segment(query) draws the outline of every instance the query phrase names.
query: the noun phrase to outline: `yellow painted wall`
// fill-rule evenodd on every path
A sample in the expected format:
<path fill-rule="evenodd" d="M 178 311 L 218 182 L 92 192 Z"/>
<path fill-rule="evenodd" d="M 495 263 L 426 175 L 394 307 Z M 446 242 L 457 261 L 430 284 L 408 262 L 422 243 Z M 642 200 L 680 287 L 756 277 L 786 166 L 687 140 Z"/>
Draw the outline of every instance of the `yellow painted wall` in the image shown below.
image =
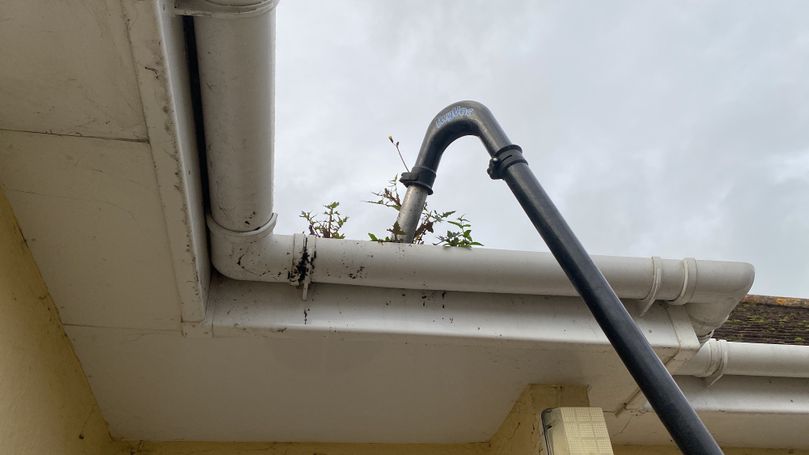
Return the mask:
<path fill-rule="evenodd" d="M 21 235 L 11 209 L 4 195 L 0 191 L 0 453 L 20 455 L 35 454 L 106 454 L 119 453 L 122 445 L 112 442 L 83 372 L 62 327 L 57 311 L 30 253 Z"/>
<path fill-rule="evenodd" d="M 450 445 L 426 444 L 324 444 L 298 443 L 213 443 L 191 442 L 144 442 L 131 445 L 133 455 L 540 455 L 544 452 L 540 444 L 540 431 L 539 412 L 549 407 L 564 406 L 588 406 L 587 388 L 579 386 L 546 386 L 534 385 L 527 388 L 515 403 L 511 411 L 489 442 Z M 651 446 L 621 446 L 613 448 L 616 455 L 676 455 L 681 453 L 675 447 Z M 807 451 L 757 449 L 732 449 L 725 449 L 726 455 L 809 455 Z"/>

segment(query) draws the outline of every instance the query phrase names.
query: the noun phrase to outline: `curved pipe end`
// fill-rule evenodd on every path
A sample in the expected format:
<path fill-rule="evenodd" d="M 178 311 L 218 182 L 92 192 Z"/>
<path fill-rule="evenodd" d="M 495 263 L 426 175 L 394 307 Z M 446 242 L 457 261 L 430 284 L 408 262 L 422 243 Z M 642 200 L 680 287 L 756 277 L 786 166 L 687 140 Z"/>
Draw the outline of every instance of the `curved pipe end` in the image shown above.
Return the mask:
<path fill-rule="evenodd" d="M 452 142 L 461 137 L 472 135 L 478 137 L 492 157 L 505 148 L 517 146 L 513 145 L 488 108 L 480 102 L 466 100 L 453 103 L 441 110 L 432 120 L 425 134 L 416 163 L 410 172 L 403 173 L 400 181 L 406 186 L 419 186 L 427 190 L 428 194 L 433 194 L 432 186 L 435 180 L 437 169 L 444 151 Z"/>
<path fill-rule="evenodd" d="M 511 164 L 525 161 L 522 156 L 520 147 L 511 143 L 489 109 L 481 103 L 475 101 L 467 100 L 451 104 L 439 112 L 432 120 L 426 132 L 415 164 L 410 171 L 402 174 L 400 180 L 408 189 L 396 222 L 403 234 L 397 236 L 397 242 L 411 243 L 426 200 L 426 196 L 433 193 L 432 187 L 436 178 L 437 169 L 445 149 L 458 138 L 471 135 L 476 136 L 480 139 L 491 157 L 489 175 L 493 178 L 500 178 L 500 172 Z"/>

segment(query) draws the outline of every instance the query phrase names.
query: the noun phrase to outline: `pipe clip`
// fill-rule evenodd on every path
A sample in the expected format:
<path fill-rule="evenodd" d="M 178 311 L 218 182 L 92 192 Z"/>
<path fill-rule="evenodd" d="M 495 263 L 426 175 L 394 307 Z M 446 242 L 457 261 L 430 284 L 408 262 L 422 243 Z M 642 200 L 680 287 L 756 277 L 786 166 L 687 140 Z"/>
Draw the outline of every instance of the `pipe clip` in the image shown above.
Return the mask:
<path fill-rule="evenodd" d="M 175 0 L 174 9 L 174 14 L 181 16 L 191 16 L 208 17 L 222 19 L 232 19 L 253 17 L 264 14 L 274 9 L 280 0 L 258 0 L 254 3 L 248 4 L 231 4 L 210 0 Z"/>
<path fill-rule="evenodd" d="M 491 179 L 497 180 L 503 178 L 503 174 L 506 169 L 512 165 L 520 163 L 528 163 L 523 156 L 521 147 L 517 145 L 513 144 L 504 147 L 495 153 L 490 160 L 487 172 Z"/>

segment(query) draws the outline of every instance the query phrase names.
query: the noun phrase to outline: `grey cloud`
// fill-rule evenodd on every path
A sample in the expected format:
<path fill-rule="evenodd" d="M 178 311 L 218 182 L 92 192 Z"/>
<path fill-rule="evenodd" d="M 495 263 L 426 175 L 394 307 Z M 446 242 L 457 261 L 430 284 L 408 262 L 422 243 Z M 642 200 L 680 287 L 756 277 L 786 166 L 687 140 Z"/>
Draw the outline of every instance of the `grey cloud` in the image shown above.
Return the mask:
<path fill-rule="evenodd" d="M 809 8 L 804 2 L 581 2 L 364 1 L 328 2 L 299 0 L 280 3 L 278 17 L 277 199 L 281 233 L 304 229 L 296 213 L 337 199 L 352 217 L 347 230 L 352 237 L 364 238 L 369 231 L 379 232 L 392 221 L 395 213 L 361 203 L 402 168 L 386 136 L 394 133 L 412 163 L 427 124 L 438 110 L 457 99 L 478 99 L 491 107 L 513 140 L 522 145 L 535 172 L 592 253 L 746 260 L 757 266 L 756 292 L 808 296 L 809 213 L 803 207 L 809 187 L 809 37 L 804 24 Z M 490 181 L 485 173 L 487 156 L 472 138 L 453 145 L 444 158 L 431 205 L 467 213 L 480 240 L 491 248 L 546 250 L 503 183 Z"/>

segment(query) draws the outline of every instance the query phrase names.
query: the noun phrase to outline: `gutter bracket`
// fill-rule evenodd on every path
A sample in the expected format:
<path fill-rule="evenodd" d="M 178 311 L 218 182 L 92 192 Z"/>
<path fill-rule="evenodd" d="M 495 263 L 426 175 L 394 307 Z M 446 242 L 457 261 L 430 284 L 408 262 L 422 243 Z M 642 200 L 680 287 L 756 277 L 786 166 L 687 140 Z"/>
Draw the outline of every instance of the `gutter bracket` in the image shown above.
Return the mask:
<path fill-rule="evenodd" d="M 683 285 L 679 295 L 675 299 L 668 302 L 671 305 L 684 305 L 690 302 L 694 294 L 697 283 L 697 263 L 694 257 L 683 258 L 682 262 L 684 274 Z"/>
<path fill-rule="evenodd" d="M 657 299 L 656 298 L 662 282 L 662 261 L 660 257 L 652 256 L 652 262 L 653 274 L 652 285 L 650 290 L 646 297 L 638 301 L 639 307 L 639 317 L 643 317 Z"/>
<path fill-rule="evenodd" d="M 263 14 L 275 8 L 280 0 L 257 0 L 256 3 L 245 5 L 229 5 L 223 4 L 209 0 L 175 0 L 174 7 L 174 14 L 180 16 L 194 16 L 209 17 L 221 19 L 234 19 L 252 17 Z"/>

